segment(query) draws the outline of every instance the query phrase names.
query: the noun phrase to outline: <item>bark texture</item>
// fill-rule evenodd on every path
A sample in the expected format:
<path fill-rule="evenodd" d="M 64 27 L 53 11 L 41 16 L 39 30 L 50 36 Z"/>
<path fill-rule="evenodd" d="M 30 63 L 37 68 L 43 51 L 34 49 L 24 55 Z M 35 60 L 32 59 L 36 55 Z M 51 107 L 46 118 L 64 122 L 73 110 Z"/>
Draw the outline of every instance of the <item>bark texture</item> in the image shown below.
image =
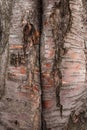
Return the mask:
<path fill-rule="evenodd" d="M 86 65 L 87 57 L 87 8 L 87 4 L 86 0 L 29 0 L 0 0 L 0 75 L 0 130 L 79 130 L 87 130 L 87 93 L 86 84 L 87 80 L 86 78 L 87 69 Z"/>
<path fill-rule="evenodd" d="M 80 111 L 82 110 L 83 102 L 82 97 L 83 99 L 85 88 L 85 78 L 86 68 L 85 59 L 86 61 L 84 50 L 84 39 L 85 33 L 83 21 L 83 5 L 82 0 L 78 0 L 77 2 L 76 0 L 70 1 L 62 0 L 60 1 L 44 1 L 44 17 L 43 21 L 44 28 L 43 26 L 42 43 L 42 50 L 44 50 L 45 51 L 41 54 L 42 56 L 42 71 L 43 91 L 43 106 L 44 118 L 46 122 L 47 128 L 53 130 L 60 130 L 64 128 L 68 122 L 70 114 L 74 111 L 74 113 L 73 120 L 77 119 L 74 117 L 75 115 L 79 115 Z"/>
<path fill-rule="evenodd" d="M 0 73 L 2 77 L 0 77 L 0 83 L 1 87 L 0 88 L 0 94 L 1 98 L 0 103 L 0 129 L 3 130 L 39 130 L 41 122 L 40 117 L 40 93 L 41 95 L 40 89 L 39 68 L 39 29 L 38 25 L 39 25 L 38 17 L 39 15 L 37 6 L 39 5 L 38 1 L 27 0 L 25 1 L 21 0 L 17 1 L 10 1 L 4 0 L 6 1 L 0 1 L 1 6 L 1 31 L 2 35 L 1 36 L 1 40 L 2 46 L 0 52 L 1 52 L 0 59 L 0 64 L 1 68 Z M 23 38 L 24 34 L 23 35 L 24 28 L 27 24 L 28 22 L 32 25 L 34 32 L 32 30 L 32 36 L 27 39 L 27 44 L 25 42 Z M 23 46 L 26 44 L 26 55 L 24 55 L 24 53 Z M 36 37 L 37 35 L 38 37 L 38 41 L 36 45 L 34 41 Z M 31 42 L 28 41 L 30 40 Z"/>
<path fill-rule="evenodd" d="M 6 71 L 8 55 L 8 45 L 9 31 L 10 22 L 11 16 L 10 18 L 12 10 L 12 6 L 13 2 L 12 4 L 13 1 L 0 1 L 0 75 L 1 73 L 0 80 L 0 99 L 4 93 L 5 85 Z"/>

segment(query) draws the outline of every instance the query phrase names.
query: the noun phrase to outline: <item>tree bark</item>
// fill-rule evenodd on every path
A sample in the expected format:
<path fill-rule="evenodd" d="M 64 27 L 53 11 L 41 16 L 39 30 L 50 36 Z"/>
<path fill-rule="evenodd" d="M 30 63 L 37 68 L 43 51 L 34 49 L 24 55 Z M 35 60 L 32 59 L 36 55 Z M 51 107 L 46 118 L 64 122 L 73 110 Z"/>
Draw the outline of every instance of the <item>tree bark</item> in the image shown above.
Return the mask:
<path fill-rule="evenodd" d="M 79 114 L 82 109 L 83 104 L 82 97 L 84 96 L 85 86 L 85 75 L 86 71 L 85 64 L 84 41 L 85 32 L 84 28 L 83 19 L 82 14 L 83 16 L 83 7 L 82 0 L 74 1 L 68 0 L 70 1 L 62 0 L 57 2 L 52 0 L 50 1 L 44 1 L 44 14 L 43 25 L 42 46 L 42 50 L 45 50 L 41 53 L 42 57 L 42 66 L 43 96 L 43 107 L 44 119 L 46 123 L 48 130 L 62 130 L 66 125 L 68 123 L 69 117 L 72 111 L 74 111 L 74 115 L 79 115 Z"/>
<path fill-rule="evenodd" d="M 1 3 L 1 18 L 4 17 L 1 21 L 2 25 L 2 39 L 1 58 L 1 70 L 0 74 L 2 75 L 0 82 L 1 88 L 0 113 L 0 129 L 5 130 L 11 130 L 9 129 L 16 130 L 39 130 L 41 126 L 40 127 L 41 121 L 41 116 L 40 112 L 41 107 L 40 98 L 41 92 L 40 88 L 39 63 L 39 24 L 38 15 L 39 17 L 38 7 L 38 1 L 27 0 L 25 1 L 21 0 L 17 1 L 10 1 L 4 0 L 6 1 L 0 1 Z M 28 26 L 33 28 L 32 34 L 36 36 L 30 37 L 28 38 L 30 39 L 24 39 L 24 28 L 27 24 L 27 23 L 31 25 Z M 25 40 L 31 40 L 31 43 L 27 43 L 26 51 L 26 55 L 24 55 L 24 52 Z M 34 41 L 37 36 L 37 43 Z"/>
<path fill-rule="evenodd" d="M 36 0 L 18 0 L 0 0 L 0 63 L 0 120 L 0 130 L 76 130 L 81 129 L 79 130 L 87 129 L 86 122 L 87 124 L 87 119 L 86 115 L 87 107 L 86 103 L 87 97 L 86 80 L 87 82 L 86 76 L 87 68 L 86 66 L 87 54 L 86 50 L 87 46 L 86 39 L 87 29 L 86 31 L 87 18 L 86 11 L 87 4 L 86 0 L 42 0 L 44 1 Z"/>

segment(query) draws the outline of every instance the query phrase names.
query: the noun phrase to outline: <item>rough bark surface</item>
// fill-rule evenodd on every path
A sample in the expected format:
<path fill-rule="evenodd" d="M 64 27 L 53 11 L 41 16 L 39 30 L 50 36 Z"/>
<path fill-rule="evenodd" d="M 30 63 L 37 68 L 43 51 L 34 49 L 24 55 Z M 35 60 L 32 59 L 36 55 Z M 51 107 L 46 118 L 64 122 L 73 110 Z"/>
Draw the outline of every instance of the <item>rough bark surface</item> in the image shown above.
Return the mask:
<path fill-rule="evenodd" d="M 87 130 L 87 92 L 86 86 L 87 78 L 86 80 L 87 70 L 86 64 L 87 56 L 87 4 L 86 0 L 29 0 L 0 0 L 0 130 L 79 130 Z M 42 121 L 42 127 L 40 126 Z"/>
<path fill-rule="evenodd" d="M 43 25 L 44 25 L 42 37 L 42 50 L 44 50 L 45 51 L 41 54 L 42 56 L 42 71 L 43 91 L 43 106 L 44 118 L 46 122 L 47 128 L 53 130 L 60 130 L 64 128 L 68 122 L 71 112 L 74 111 L 74 115 L 79 115 L 80 111 L 82 110 L 83 102 L 82 97 L 83 99 L 85 88 L 85 72 L 86 74 L 85 62 L 84 43 L 84 39 L 85 33 L 83 21 L 83 5 L 82 0 L 78 0 L 78 1 L 74 0 L 70 0 L 68 1 L 64 0 L 58 1 L 54 1 L 50 0 L 52 1 L 44 1 L 44 14 Z"/>
<path fill-rule="evenodd" d="M 37 7 L 39 3 L 38 2 L 38 1 L 27 0 L 25 1 L 21 0 L 17 1 L 9 1 L 4 0 L 6 1 L 0 1 L 1 7 L 1 25 L 2 29 L 1 33 L 2 33 L 0 41 L 1 39 L 2 46 L 0 52 L 1 52 L 0 59 L 0 63 L 1 68 L 0 69 L 0 73 L 2 77 L 0 77 L 0 85 L 1 85 L 0 89 L 0 94 L 1 98 L 0 103 L 0 130 L 39 130 L 40 128 L 40 99 L 40 93 L 41 95 L 40 89 L 39 68 L 39 39 L 39 30 L 38 23 L 39 25 L 38 16 L 39 16 Z M 26 55 L 24 55 L 23 45 L 25 45 L 23 30 L 25 25 L 27 24 L 28 20 L 34 29 L 34 32 L 32 31 L 32 36 L 28 38 L 28 42 L 31 40 L 31 43 L 27 43 Z M 36 40 L 34 36 L 33 35 L 38 35 L 38 41 L 36 45 L 34 41 L 35 40 Z"/>

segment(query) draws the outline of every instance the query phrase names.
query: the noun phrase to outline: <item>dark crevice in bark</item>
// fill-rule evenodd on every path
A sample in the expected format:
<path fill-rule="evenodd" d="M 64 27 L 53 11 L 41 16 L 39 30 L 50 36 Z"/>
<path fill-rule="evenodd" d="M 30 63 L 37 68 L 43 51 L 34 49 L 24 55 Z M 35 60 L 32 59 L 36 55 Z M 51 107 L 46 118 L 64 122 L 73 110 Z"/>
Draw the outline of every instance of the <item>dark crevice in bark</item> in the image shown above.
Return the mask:
<path fill-rule="evenodd" d="M 39 44 L 39 66 L 40 76 L 40 80 L 41 94 L 41 130 L 47 130 L 46 123 L 43 117 L 43 109 L 42 105 L 43 99 L 42 86 L 43 86 L 42 83 L 42 75 L 41 62 L 41 54 L 40 56 L 41 52 L 41 42 L 43 27 L 43 0 L 39 0 L 38 2 L 38 6 L 39 18 L 39 29 L 40 33 Z"/>
<path fill-rule="evenodd" d="M 84 115 L 86 114 L 85 111 L 80 112 L 78 116 L 77 114 L 76 116 L 75 111 L 73 111 L 70 116 L 68 124 L 65 130 L 86 130 L 87 128 L 87 116 Z"/>
<path fill-rule="evenodd" d="M 18 121 L 16 120 L 13 122 L 8 123 L 12 126 L 8 126 L 8 124 L 5 122 L 4 121 L 0 120 L 0 125 L 4 127 L 5 130 L 19 130 L 16 127 L 19 126 L 19 124 Z M 15 127 L 15 128 L 14 128 Z"/>
<path fill-rule="evenodd" d="M 53 22 L 52 31 L 53 35 L 55 44 L 55 57 L 54 61 L 53 72 L 52 71 L 54 79 L 54 80 L 56 91 L 56 98 L 57 106 L 60 107 L 60 114 L 62 118 L 63 104 L 61 104 L 60 90 L 62 86 L 62 73 L 60 67 L 61 69 L 62 56 L 66 54 L 67 53 L 67 49 L 64 46 L 64 38 L 68 32 L 69 30 L 70 32 L 71 24 L 71 12 L 69 6 L 69 1 L 65 0 L 61 0 L 59 3 L 55 3 L 54 7 L 53 8 L 53 12 L 50 17 L 52 20 L 53 18 Z M 56 12 L 60 14 L 57 14 L 58 17 L 56 19 L 55 15 L 56 17 Z M 56 77 L 58 77 L 57 81 L 56 82 Z"/>

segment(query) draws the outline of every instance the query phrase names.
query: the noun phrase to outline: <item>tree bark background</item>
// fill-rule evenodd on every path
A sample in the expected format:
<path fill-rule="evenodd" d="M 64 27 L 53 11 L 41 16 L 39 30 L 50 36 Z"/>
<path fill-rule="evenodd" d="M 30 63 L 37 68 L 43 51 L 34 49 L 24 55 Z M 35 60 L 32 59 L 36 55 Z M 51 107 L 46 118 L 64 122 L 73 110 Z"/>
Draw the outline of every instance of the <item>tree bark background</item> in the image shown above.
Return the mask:
<path fill-rule="evenodd" d="M 47 123 L 47 127 L 48 129 L 57 130 L 61 130 L 68 122 L 70 114 L 74 111 L 74 115 L 79 115 L 79 114 L 82 109 L 83 102 L 82 99 L 84 95 L 85 87 L 85 75 L 86 71 L 85 64 L 84 41 L 85 32 L 84 28 L 83 19 L 83 4 L 81 0 L 75 1 L 77 0 L 71 1 L 62 0 L 60 1 L 45 1 L 44 4 L 44 19 L 43 21 L 47 22 L 46 28 L 44 24 L 42 39 L 42 50 L 44 50 L 41 57 L 42 57 L 42 65 L 43 87 L 44 113 L 44 117 Z M 49 17 L 51 20 L 51 25 L 53 26 L 50 26 Z M 57 98 L 56 96 L 56 90 L 57 91 Z M 57 5 L 55 5 L 55 2 L 57 2 Z M 56 56 L 55 55 L 59 54 L 60 55 Z"/>
<path fill-rule="evenodd" d="M 22 20 L 23 16 L 24 14 L 24 18 L 23 20 L 26 20 L 27 14 L 28 12 L 32 10 L 35 14 L 34 16 L 30 16 L 30 19 L 35 28 L 39 31 L 39 26 L 38 28 L 39 22 L 37 18 L 39 17 L 37 5 L 38 7 L 38 1 L 31 1 L 26 0 L 26 1 L 21 0 L 17 1 L 11 1 L 8 0 L 4 1 L 0 1 L 1 6 L 1 18 L 2 36 L 1 41 L 2 45 L 1 50 L 1 57 L 0 62 L 1 62 L 0 66 L 2 67 L 0 71 L 1 76 L 2 76 L 0 80 L 1 89 L 0 93 L 1 95 L 0 108 L 0 129 L 3 130 L 8 130 L 12 129 L 17 130 L 39 130 L 41 126 L 40 127 L 41 121 L 40 116 L 41 118 L 40 109 L 41 109 L 40 104 L 40 93 L 41 95 L 40 88 L 39 67 L 39 44 L 34 46 L 32 46 L 28 49 L 29 53 L 27 59 L 28 60 L 27 64 L 23 65 L 17 65 L 16 62 L 13 66 L 11 63 L 11 55 L 14 54 L 18 56 L 19 54 L 23 55 L 23 48 L 22 50 L 23 42 L 23 33 Z"/>
<path fill-rule="evenodd" d="M 86 49 L 87 45 L 86 41 L 87 25 L 87 17 L 86 13 L 87 11 L 86 7 L 87 3 L 86 0 L 46 0 L 42 1 L 36 0 L 18 0 L 0 0 L 0 62 L 0 100 L 0 129 L 3 130 L 47 130 L 79 130 L 87 130 L 87 119 L 86 114 L 87 110 L 86 99 L 87 101 L 86 76 L 86 65 L 87 55 Z M 23 49 L 23 33 L 22 18 L 26 21 L 27 14 L 30 10 L 34 13 L 29 15 L 29 19 L 39 33 L 39 41 L 37 45 L 32 45 L 27 48 L 28 52 L 28 56 L 26 59 L 26 64 L 19 65 L 17 64 L 13 66 L 10 61 L 12 53 L 19 56 L 19 53 L 22 57 Z M 42 116 L 43 122 L 41 119 L 41 113 L 42 111 Z M 42 122 L 43 127 L 41 129 L 41 122 Z"/>

